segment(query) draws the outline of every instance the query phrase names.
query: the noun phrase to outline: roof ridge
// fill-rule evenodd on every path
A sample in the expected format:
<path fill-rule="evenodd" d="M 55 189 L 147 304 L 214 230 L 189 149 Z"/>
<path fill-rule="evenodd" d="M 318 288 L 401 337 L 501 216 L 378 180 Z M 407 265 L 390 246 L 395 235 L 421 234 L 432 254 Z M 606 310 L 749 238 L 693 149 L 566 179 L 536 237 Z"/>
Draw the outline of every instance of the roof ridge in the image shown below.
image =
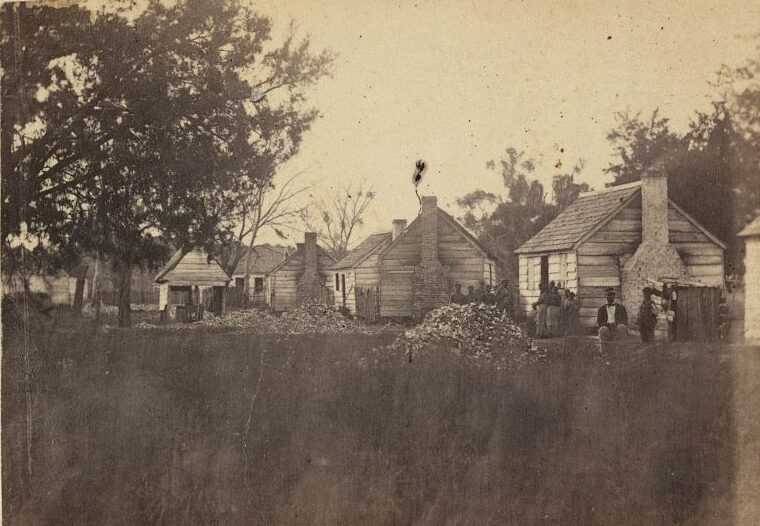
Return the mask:
<path fill-rule="evenodd" d="M 602 194 L 615 191 L 633 188 L 640 187 L 641 185 L 641 180 L 632 182 L 620 185 L 611 185 L 599 190 L 594 190 L 578 193 L 578 198 L 583 197 Z"/>

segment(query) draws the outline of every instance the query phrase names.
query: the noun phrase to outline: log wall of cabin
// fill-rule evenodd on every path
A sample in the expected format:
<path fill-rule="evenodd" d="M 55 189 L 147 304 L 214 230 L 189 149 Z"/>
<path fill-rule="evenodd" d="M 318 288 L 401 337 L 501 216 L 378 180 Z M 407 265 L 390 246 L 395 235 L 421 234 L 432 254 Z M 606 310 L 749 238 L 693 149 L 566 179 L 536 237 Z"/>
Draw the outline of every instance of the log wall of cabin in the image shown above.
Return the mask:
<path fill-rule="evenodd" d="M 270 305 L 274 311 L 284 311 L 292 309 L 298 305 L 298 296 L 297 292 L 299 279 L 304 271 L 304 263 L 303 254 L 299 252 L 294 254 L 277 271 L 270 273 L 269 286 Z M 334 286 L 334 272 L 330 268 L 335 262 L 323 253 L 320 253 L 318 259 L 318 273 L 321 277 L 324 285 L 328 287 Z M 334 298 L 338 301 L 337 293 Z"/>
<path fill-rule="evenodd" d="M 380 316 L 385 317 L 407 317 L 412 315 L 413 298 L 412 281 L 414 266 L 420 262 L 421 231 L 419 222 L 413 222 L 409 227 L 403 237 L 382 256 L 380 261 L 381 287 Z"/>
<path fill-rule="evenodd" d="M 380 281 L 381 287 L 381 317 L 406 317 L 412 315 L 413 292 L 412 279 L 414 268 L 420 261 L 421 228 L 418 221 L 411 225 L 400 242 L 383 255 L 381 263 L 378 255 L 377 263 L 366 260 L 361 269 L 357 268 L 356 286 L 370 286 Z M 496 284 L 495 263 L 487 258 L 456 228 L 442 214 L 437 221 L 438 260 L 444 266 L 451 289 L 457 283 L 461 284 L 463 291 L 467 292 L 468 286 L 478 287 L 481 281 L 488 283 L 489 272 L 488 263 L 493 265 L 491 273 Z M 361 279 L 359 275 L 360 269 L 362 273 Z"/>
<path fill-rule="evenodd" d="M 527 314 L 532 310 L 532 306 L 539 298 L 540 292 L 539 288 L 541 277 L 541 257 L 548 257 L 548 282 L 554 281 L 561 288 L 577 293 L 578 289 L 577 256 L 575 252 L 569 251 L 549 254 L 521 254 L 518 258 L 519 290 L 521 307 Z"/>
<path fill-rule="evenodd" d="M 641 242 L 641 215 L 640 200 L 619 213 L 601 229 L 578 247 L 577 266 L 579 285 L 580 321 L 583 326 L 592 327 L 596 325 L 596 314 L 598 307 L 604 303 L 607 288 L 616 288 L 620 296 L 621 271 L 626 261 L 636 250 Z M 669 239 L 680 255 L 686 265 L 688 271 L 694 279 L 710 285 L 723 286 L 724 280 L 724 264 L 722 248 L 714 243 L 685 217 L 671 205 L 668 212 Z"/>

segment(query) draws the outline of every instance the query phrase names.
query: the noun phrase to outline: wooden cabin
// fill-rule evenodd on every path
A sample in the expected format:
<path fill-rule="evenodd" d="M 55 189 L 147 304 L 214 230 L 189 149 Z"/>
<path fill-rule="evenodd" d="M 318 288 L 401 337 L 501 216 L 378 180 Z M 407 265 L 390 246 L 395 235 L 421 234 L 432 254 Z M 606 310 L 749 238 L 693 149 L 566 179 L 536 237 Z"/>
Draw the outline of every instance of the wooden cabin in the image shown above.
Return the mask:
<path fill-rule="evenodd" d="M 334 291 L 336 304 L 346 309 L 352 314 L 357 315 L 357 299 L 360 303 L 363 298 L 372 295 L 377 299 L 380 276 L 379 256 L 381 250 L 390 244 L 393 238 L 393 232 L 372 234 L 334 265 Z M 396 220 L 393 225 L 402 230 L 406 223 L 406 220 Z"/>
<path fill-rule="evenodd" d="M 378 262 L 380 269 L 380 316 L 398 318 L 421 317 L 430 310 L 449 302 L 456 283 L 460 284 L 465 292 L 470 285 L 477 288 L 482 282 L 487 286 L 494 286 L 496 282 L 496 258 L 489 253 L 476 238 L 451 216 L 437 206 L 436 196 L 424 196 L 422 200 L 420 213 L 414 221 L 379 252 Z"/>
<path fill-rule="evenodd" d="M 529 313 L 539 296 L 539 284 L 554 281 L 561 287 L 575 292 L 579 301 L 581 325 L 595 328 L 597 308 L 605 302 L 606 288 L 615 288 L 629 315 L 629 323 L 633 325 L 641 298 L 641 291 L 652 280 L 661 281 L 665 278 L 695 280 L 708 285 L 724 287 L 724 244 L 668 198 L 666 173 L 659 165 L 643 175 L 640 182 L 607 188 L 601 191 L 583 193 L 542 230 L 516 250 L 519 257 L 519 285 L 521 305 Z"/>
<path fill-rule="evenodd" d="M 268 289 L 269 282 L 266 277 L 271 271 L 284 261 L 288 254 L 288 247 L 266 244 L 254 246 L 251 259 L 251 267 L 249 272 L 248 295 L 248 304 L 259 307 L 268 305 L 271 295 Z M 248 248 L 246 248 L 241 259 L 232 275 L 234 291 L 229 291 L 240 299 L 242 304 L 244 299 L 246 269 L 248 264 Z"/>
<path fill-rule="evenodd" d="M 230 279 L 219 263 L 199 248 L 188 250 L 178 250 L 155 277 L 155 283 L 159 289 L 159 307 L 162 311 L 168 306 L 171 311 L 177 306 L 189 307 L 193 306 L 204 305 L 206 310 L 220 316 L 224 314 L 226 290 Z"/>
<path fill-rule="evenodd" d="M 272 310 L 279 312 L 289 310 L 305 301 L 310 300 L 331 304 L 334 300 L 334 295 L 332 290 L 333 268 L 335 261 L 324 249 L 317 244 L 317 234 L 313 232 L 305 232 L 304 243 L 298 243 L 295 251 L 289 255 L 269 273 L 267 287 L 269 294 L 269 304 Z"/>
<path fill-rule="evenodd" d="M 760 339 L 760 216 L 746 226 L 738 235 L 745 239 L 745 274 L 744 278 L 745 292 L 744 335 L 746 339 Z"/>

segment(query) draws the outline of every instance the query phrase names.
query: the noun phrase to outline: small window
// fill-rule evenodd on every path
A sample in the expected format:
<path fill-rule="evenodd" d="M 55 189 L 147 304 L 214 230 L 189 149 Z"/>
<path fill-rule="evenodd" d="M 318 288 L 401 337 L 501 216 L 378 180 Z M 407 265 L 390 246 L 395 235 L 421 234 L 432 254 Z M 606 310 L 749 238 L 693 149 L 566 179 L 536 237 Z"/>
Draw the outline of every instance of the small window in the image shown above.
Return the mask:
<path fill-rule="evenodd" d="M 340 280 L 339 275 L 337 272 L 335 275 L 335 289 L 336 291 L 340 291 Z"/>
<path fill-rule="evenodd" d="M 237 277 L 239 278 L 235 278 L 235 287 L 238 288 L 243 288 L 244 286 L 244 278 L 243 278 Z"/>
<path fill-rule="evenodd" d="M 264 279 L 261 277 L 256 277 L 254 280 L 254 290 L 255 292 L 259 292 L 263 291 L 264 285 Z"/>

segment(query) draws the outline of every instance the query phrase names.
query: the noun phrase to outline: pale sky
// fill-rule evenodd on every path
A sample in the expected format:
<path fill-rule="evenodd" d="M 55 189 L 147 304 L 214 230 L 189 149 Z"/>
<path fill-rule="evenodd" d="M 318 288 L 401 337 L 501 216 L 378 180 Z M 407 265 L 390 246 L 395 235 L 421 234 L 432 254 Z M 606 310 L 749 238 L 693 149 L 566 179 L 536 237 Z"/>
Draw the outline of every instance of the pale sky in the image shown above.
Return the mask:
<path fill-rule="evenodd" d="M 389 229 L 393 217 L 413 219 L 419 207 L 410 182 L 415 160 L 422 157 L 429 165 L 421 192 L 438 195 L 440 205 L 459 216 L 454 199 L 478 188 L 501 191 L 500 177 L 484 168 L 489 159 L 499 159 L 506 146 L 523 148 L 543 162 L 541 177 L 548 184 L 555 161 L 572 164 L 581 156 L 587 163 L 582 179 L 599 189 L 609 179 L 601 172 L 610 160 L 611 148 L 605 136 L 614 123 L 614 113 L 628 109 L 649 113 L 657 106 L 682 131 L 694 109 L 708 109 L 712 89 L 708 84 L 721 64 L 738 64 L 751 54 L 755 43 L 744 37 L 760 31 L 760 4 L 719 1 L 665 2 L 530 2 L 460 1 L 269 0 L 254 3 L 256 9 L 274 19 L 275 31 L 284 31 L 292 18 L 301 34 L 309 34 L 316 48 L 330 48 L 338 54 L 333 76 L 309 91 L 310 99 L 323 115 L 306 137 L 299 156 L 282 169 L 281 177 L 306 169 L 306 180 L 326 192 L 332 186 L 363 178 L 373 184 L 378 196 L 357 241 L 370 232 Z"/>

